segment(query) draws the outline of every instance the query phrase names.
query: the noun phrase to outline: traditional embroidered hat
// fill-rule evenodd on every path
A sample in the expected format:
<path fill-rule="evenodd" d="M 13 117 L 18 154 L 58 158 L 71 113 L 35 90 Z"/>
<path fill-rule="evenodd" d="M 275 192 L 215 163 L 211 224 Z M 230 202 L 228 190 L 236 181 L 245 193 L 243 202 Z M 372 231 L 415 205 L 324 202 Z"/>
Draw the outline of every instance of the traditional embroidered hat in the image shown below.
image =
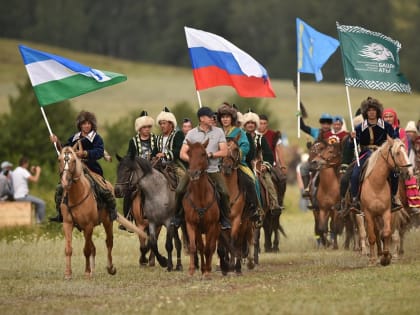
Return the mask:
<path fill-rule="evenodd" d="M 232 118 L 232 125 L 235 125 L 237 120 L 237 109 L 232 106 L 228 103 L 224 102 L 219 108 L 217 112 L 218 120 L 220 124 L 221 122 L 221 116 L 224 115 L 230 115 Z"/>
<path fill-rule="evenodd" d="M 173 126 L 174 124 L 174 130 L 177 126 L 177 122 L 175 117 L 173 113 L 171 113 L 167 107 L 164 107 L 163 111 L 158 115 L 156 119 L 157 123 L 158 123 L 161 121 L 167 121 L 172 122 Z"/>
<path fill-rule="evenodd" d="M 154 123 L 154 119 L 148 115 L 147 111 L 143 110 L 140 114 L 140 115 L 135 121 L 134 128 L 137 133 L 142 127 L 148 126 L 152 126 L 153 128 Z"/>
<path fill-rule="evenodd" d="M 369 108 L 375 108 L 377 112 L 377 118 L 381 118 L 382 117 L 383 107 L 382 105 L 378 100 L 371 97 L 369 97 L 361 103 L 361 112 L 363 116 L 364 119 L 367 119 L 367 112 Z"/>
<path fill-rule="evenodd" d="M 97 122 L 96 117 L 93 113 L 86 111 L 81 111 L 77 117 L 76 121 L 76 125 L 78 130 L 81 131 L 81 124 L 86 121 L 90 122 L 92 125 L 92 130 L 96 131 L 97 129 Z"/>
<path fill-rule="evenodd" d="M 256 128 L 258 129 L 260 124 L 260 120 L 259 116 L 250 109 L 249 108 L 248 112 L 243 115 L 243 123 L 244 127 L 248 122 L 253 122 L 256 124 Z"/>

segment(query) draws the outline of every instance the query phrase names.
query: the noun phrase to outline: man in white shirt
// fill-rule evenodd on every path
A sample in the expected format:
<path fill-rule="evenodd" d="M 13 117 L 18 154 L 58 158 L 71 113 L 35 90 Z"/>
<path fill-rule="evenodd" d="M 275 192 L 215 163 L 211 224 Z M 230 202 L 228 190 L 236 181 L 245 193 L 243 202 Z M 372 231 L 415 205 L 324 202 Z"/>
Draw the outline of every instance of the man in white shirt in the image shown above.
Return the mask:
<path fill-rule="evenodd" d="M 14 193 L 14 199 L 17 201 L 28 201 L 35 205 L 36 219 L 37 223 L 41 223 L 45 217 L 46 203 L 41 199 L 36 197 L 29 194 L 28 180 L 35 183 L 38 182 L 40 176 L 41 170 L 40 166 L 33 166 L 30 173 L 28 169 L 29 165 L 29 159 L 26 157 L 22 157 L 19 161 L 19 166 L 13 171 L 12 176 L 13 185 Z"/>

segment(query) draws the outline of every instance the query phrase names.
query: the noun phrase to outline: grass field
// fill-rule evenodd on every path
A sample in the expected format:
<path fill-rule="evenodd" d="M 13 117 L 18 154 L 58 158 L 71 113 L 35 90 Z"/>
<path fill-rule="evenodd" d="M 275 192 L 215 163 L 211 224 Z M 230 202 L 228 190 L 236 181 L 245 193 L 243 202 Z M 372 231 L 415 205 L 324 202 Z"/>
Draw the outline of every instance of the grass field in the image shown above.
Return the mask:
<path fill-rule="evenodd" d="M 280 253 L 261 253 L 259 265 L 253 270 L 244 269 L 243 276 L 230 275 L 223 277 L 220 272 L 214 272 L 211 280 L 203 280 L 198 272 L 191 278 L 187 273 L 188 257 L 183 256 L 184 271 L 169 273 L 161 267 L 138 267 L 138 241 L 135 235 L 120 231 L 114 226 L 115 237 L 114 258 L 117 274 L 113 277 L 106 273 L 104 234 L 101 228 L 97 228 L 94 238 L 97 250 L 96 273 L 92 280 L 84 279 L 83 237 L 75 230 L 73 262 L 73 281 L 64 281 L 64 241 L 61 235 L 53 236 L 35 231 L 22 237 L 4 238 L 0 241 L 0 314 L 206 314 L 417 314 L 420 304 L 418 296 L 420 288 L 420 253 L 419 249 L 420 231 L 414 230 L 407 234 L 405 256 L 387 267 L 367 267 L 368 258 L 351 251 L 324 249 L 317 249 L 312 233 L 313 220 L 310 212 L 289 211 L 282 216 L 283 224 L 290 237 L 281 240 Z"/>

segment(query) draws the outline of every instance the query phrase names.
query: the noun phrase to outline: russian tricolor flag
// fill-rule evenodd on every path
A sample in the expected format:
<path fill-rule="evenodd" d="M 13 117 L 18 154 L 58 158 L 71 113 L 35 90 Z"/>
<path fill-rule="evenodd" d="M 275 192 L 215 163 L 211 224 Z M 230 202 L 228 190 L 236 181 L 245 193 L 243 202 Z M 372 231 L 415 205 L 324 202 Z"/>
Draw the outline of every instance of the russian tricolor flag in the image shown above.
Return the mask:
<path fill-rule="evenodd" d="M 194 77 L 197 91 L 217 86 L 233 86 L 241 97 L 275 97 L 266 69 L 248 54 L 220 36 L 207 32 L 187 27 L 185 27 L 186 38 L 192 64 Z"/>

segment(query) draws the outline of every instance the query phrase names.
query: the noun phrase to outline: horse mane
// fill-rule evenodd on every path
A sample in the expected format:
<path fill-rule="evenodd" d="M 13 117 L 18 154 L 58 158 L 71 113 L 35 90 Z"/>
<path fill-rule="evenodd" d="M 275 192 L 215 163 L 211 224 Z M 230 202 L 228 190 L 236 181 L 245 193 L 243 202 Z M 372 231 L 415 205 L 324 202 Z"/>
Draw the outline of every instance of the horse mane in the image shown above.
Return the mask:
<path fill-rule="evenodd" d="M 373 169 L 377 162 L 378 158 L 383 150 L 388 148 L 390 146 L 389 141 L 385 141 L 376 151 L 372 153 L 367 162 L 365 177 L 366 178 L 371 174 Z M 405 144 L 399 139 L 398 138 L 394 139 L 391 146 L 391 150 L 392 154 L 394 154 L 401 144 Z"/>
<path fill-rule="evenodd" d="M 143 170 L 145 176 L 146 175 L 151 174 L 153 171 L 153 167 L 149 160 L 140 157 L 136 157 L 136 159 L 135 160 L 137 165 Z"/>

